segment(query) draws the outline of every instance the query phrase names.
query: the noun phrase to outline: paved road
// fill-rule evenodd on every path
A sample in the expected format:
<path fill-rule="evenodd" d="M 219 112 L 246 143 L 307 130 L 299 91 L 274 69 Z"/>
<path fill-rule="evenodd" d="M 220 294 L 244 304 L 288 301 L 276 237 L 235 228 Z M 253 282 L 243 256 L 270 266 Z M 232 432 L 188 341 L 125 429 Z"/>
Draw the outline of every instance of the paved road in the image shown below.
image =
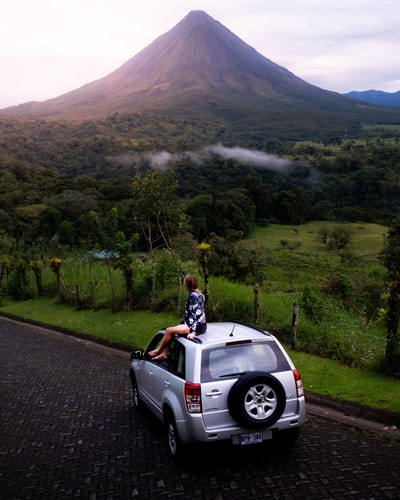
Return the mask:
<path fill-rule="evenodd" d="M 400 442 L 310 414 L 298 442 L 291 450 L 279 450 L 272 446 L 236 448 L 218 446 L 206 457 L 195 455 L 186 465 L 178 465 L 169 460 L 162 428 L 148 413 L 135 413 L 131 399 L 127 356 L 66 336 L 11 322 L 0 318 L 1 441 L 0 458 L 0 499 L 87 499 L 91 500 L 177 498 L 228 500 L 235 499 L 396 499 L 400 498 Z"/>

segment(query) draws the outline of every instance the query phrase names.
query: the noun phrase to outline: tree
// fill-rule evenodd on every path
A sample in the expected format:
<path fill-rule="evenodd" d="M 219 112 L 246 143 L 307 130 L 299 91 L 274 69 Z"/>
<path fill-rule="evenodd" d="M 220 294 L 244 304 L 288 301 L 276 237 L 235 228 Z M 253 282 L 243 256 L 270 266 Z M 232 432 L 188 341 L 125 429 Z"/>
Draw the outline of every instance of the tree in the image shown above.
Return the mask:
<path fill-rule="evenodd" d="M 388 308 L 386 323 L 387 328 L 384 367 L 386 374 L 396 375 L 400 375 L 400 338 L 398 333 L 398 329 L 400 312 L 400 218 L 396 218 L 392 224 L 385 239 L 384 247 L 380 255 L 382 262 L 387 269 L 389 279 L 391 280 L 389 293 Z"/>
<path fill-rule="evenodd" d="M 309 196 L 306 192 L 305 189 L 299 186 L 296 186 L 289 190 L 280 190 L 273 198 L 274 202 L 273 211 L 273 216 L 279 223 L 286 224 L 301 224 L 312 219 L 313 211 L 313 207 Z"/>
<path fill-rule="evenodd" d="M 341 225 L 336 225 L 332 230 L 330 236 L 331 245 L 336 249 L 338 253 L 346 249 L 352 238 L 351 231 L 347 228 Z"/>
<path fill-rule="evenodd" d="M 335 249 L 339 253 L 347 249 L 347 247 L 351 241 L 353 236 L 351 230 L 343 225 L 336 225 L 332 227 L 325 226 L 321 227 L 318 231 L 318 239 L 324 244 L 327 249 Z"/>
<path fill-rule="evenodd" d="M 150 253 L 152 268 L 152 290 L 151 303 L 154 307 L 156 285 L 155 252 L 157 248 L 165 247 L 170 252 L 177 270 L 180 298 L 181 290 L 182 274 L 174 245 L 174 239 L 189 232 L 188 220 L 184 212 L 184 207 L 176 192 L 177 184 L 174 170 L 170 168 L 163 172 L 159 170 L 151 170 L 144 175 L 137 173 L 133 180 L 133 200 L 134 216 L 147 242 Z"/>
<path fill-rule="evenodd" d="M 210 238 L 211 247 L 213 250 L 207 258 L 207 266 L 209 265 L 211 275 L 218 276 L 223 276 L 230 280 L 251 284 L 257 283 L 262 284 L 265 279 L 266 252 L 264 248 L 258 245 L 252 244 L 241 240 L 242 234 L 231 232 L 226 239 L 214 234 Z"/>
<path fill-rule="evenodd" d="M 74 246 L 76 242 L 76 233 L 74 225 L 69 221 L 67 220 L 63 220 L 60 224 L 58 228 L 58 233 L 59 241 L 61 245 L 65 245 Z"/>
<path fill-rule="evenodd" d="M 240 231 L 244 235 L 249 234 L 251 227 L 254 222 L 255 207 L 253 202 L 249 197 L 245 189 L 236 188 L 228 191 L 219 193 L 214 197 L 213 214 L 214 231 L 219 235 L 225 237 L 232 231 Z"/>
<path fill-rule="evenodd" d="M 40 230 L 43 235 L 48 239 L 50 239 L 57 233 L 58 227 L 61 221 L 61 215 L 59 210 L 54 207 L 48 206 L 43 212 L 41 216 L 40 225 Z"/>
<path fill-rule="evenodd" d="M 20 300 L 24 300 L 27 296 L 29 281 L 28 274 L 29 264 L 25 258 L 19 258 L 14 264 L 10 275 L 7 284 L 7 290 L 10 295 L 14 298 Z"/>
<path fill-rule="evenodd" d="M 105 221 L 105 225 L 104 229 L 106 249 L 109 255 L 116 257 L 117 267 L 122 271 L 124 276 L 126 289 L 125 306 L 126 310 L 129 311 L 133 310 L 134 306 L 133 283 L 134 285 L 134 258 L 132 254 L 132 251 L 139 239 L 139 234 L 133 233 L 127 240 L 125 233 L 118 230 L 118 211 L 116 208 L 112 208 L 108 213 Z"/>
<path fill-rule="evenodd" d="M 203 242 L 197 246 L 197 250 L 198 254 L 197 257 L 200 264 L 202 268 L 205 286 L 204 293 L 206 306 L 208 304 L 209 292 L 209 281 L 208 258 L 211 250 L 211 246 L 207 243 Z"/>
<path fill-rule="evenodd" d="M 327 247 L 330 230 L 327 226 L 321 226 L 318 230 L 318 237 L 325 247 Z"/>
<path fill-rule="evenodd" d="M 39 296 L 43 296 L 42 272 L 43 268 L 42 262 L 38 258 L 30 263 L 30 266 L 35 276 L 36 283 L 38 291 Z"/>
<path fill-rule="evenodd" d="M 185 200 L 185 212 L 189 217 L 195 233 L 196 239 L 200 241 L 207 237 L 210 233 L 210 222 L 214 219 L 215 211 L 213 207 L 214 200 L 212 194 L 201 194 L 187 200 Z"/>

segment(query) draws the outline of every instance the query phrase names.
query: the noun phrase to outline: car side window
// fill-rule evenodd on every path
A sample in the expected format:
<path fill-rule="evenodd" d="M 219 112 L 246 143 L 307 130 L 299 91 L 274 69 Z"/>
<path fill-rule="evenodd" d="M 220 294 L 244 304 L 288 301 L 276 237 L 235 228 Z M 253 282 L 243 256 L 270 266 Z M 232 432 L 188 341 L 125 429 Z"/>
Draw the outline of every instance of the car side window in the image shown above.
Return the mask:
<path fill-rule="evenodd" d="M 145 355 L 147 359 L 151 359 L 147 354 L 148 352 L 156 349 L 160 345 L 162 340 L 164 336 L 164 333 L 160 332 L 154 337 L 148 346 L 145 352 Z"/>
<path fill-rule="evenodd" d="M 173 340 L 168 350 L 167 358 L 161 361 L 153 360 L 147 354 L 148 352 L 157 348 L 160 344 L 162 340 L 164 335 L 162 333 L 155 337 L 148 347 L 146 351 L 146 359 L 151 362 L 152 362 L 174 374 L 181 378 L 185 378 L 185 350 L 182 344 Z"/>
<path fill-rule="evenodd" d="M 178 342 L 172 342 L 174 343 L 170 346 L 168 358 L 168 370 L 172 373 L 181 378 L 185 379 L 185 350 L 183 345 Z"/>

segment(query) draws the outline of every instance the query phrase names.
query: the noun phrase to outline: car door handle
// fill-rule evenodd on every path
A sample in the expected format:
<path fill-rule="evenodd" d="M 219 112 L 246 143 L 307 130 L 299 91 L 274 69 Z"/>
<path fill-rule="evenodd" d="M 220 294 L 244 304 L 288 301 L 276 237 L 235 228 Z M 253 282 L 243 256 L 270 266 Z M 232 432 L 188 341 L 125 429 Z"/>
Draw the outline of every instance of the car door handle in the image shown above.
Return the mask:
<path fill-rule="evenodd" d="M 170 386 L 170 382 L 167 380 L 164 381 L 165 387 L 169 387 Z"/>
<path fill-rule="evenodd" d="M 214 390 L 208 393 L 206 393 L 206 396 L 219 396 L 223 394 L 221 391 L 217 390 Z"/>
<path fill-rule="evenodd" d="M 148 372 L 149 377 L 152 377 L 153 376 L 153 372 L 151 371 Z"/>

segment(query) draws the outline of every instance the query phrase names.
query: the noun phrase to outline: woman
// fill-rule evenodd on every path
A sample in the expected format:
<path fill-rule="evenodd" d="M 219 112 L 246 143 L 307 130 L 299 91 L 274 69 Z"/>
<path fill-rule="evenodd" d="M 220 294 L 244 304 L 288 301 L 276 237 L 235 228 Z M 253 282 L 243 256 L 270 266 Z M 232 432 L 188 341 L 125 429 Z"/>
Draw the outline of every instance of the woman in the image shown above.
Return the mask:
<path fill-rule="evenodd" d="M 195 275 L 188 274 L 184 279 L 184 284 L 189 294 L 185 304 L 185 311 L 181 324 L 166 328 L 164 337 L 158 349 L 149 352 L 149 356 L 156 360 L 166 359 L 169 346 L 173 339 L 175 334 L 180 335 L 187 335 L 187 339 L 194 339 L 199 334 L 205 333 L 207 327 L 204 306 L 205 302 L 205 298 L 199 289 L 199 282 Z"/>

